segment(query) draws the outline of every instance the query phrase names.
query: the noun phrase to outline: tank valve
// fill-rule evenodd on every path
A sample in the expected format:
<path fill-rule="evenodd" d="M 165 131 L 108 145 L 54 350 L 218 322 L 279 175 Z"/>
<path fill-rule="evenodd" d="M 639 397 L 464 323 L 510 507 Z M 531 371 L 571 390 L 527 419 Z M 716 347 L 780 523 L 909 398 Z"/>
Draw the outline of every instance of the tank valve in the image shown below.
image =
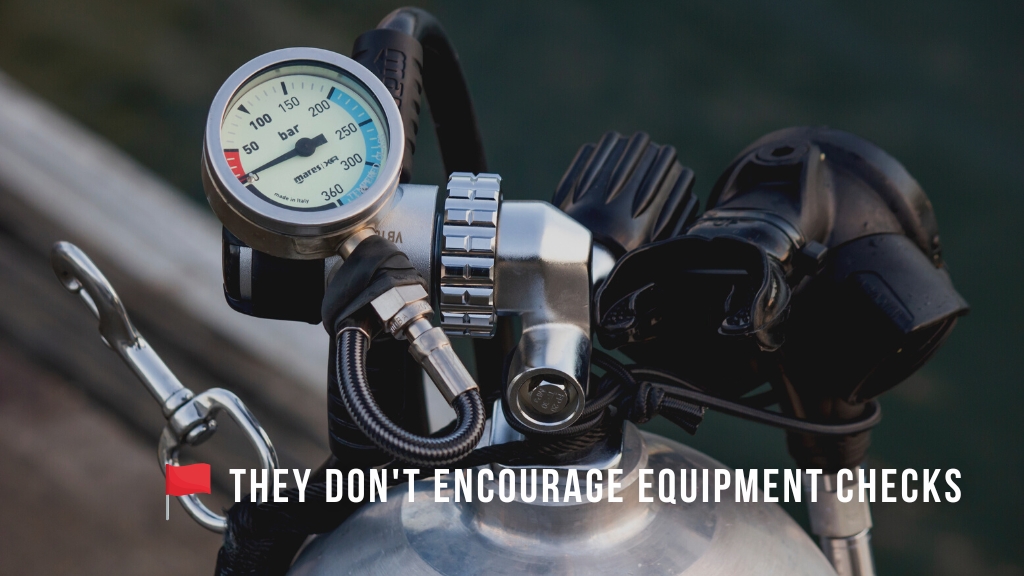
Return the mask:
<path fill-rule="evenodd" d="M 518 315 L 522 322 L 522 335 L 510 361 L 505 396 L 510 413 L 519 424 L 533 431 L 554 432 L 571 426 L 583 413 L 588 383 L 591 351 L 590 330 L 590 308 L 592 236 L 587 229 L 548 203 L 538 202 L 508 202 L 502 205 L 502 224 L 498 229 L 497 254 L 495 270 L 496 306 L 499 311 Z"/>

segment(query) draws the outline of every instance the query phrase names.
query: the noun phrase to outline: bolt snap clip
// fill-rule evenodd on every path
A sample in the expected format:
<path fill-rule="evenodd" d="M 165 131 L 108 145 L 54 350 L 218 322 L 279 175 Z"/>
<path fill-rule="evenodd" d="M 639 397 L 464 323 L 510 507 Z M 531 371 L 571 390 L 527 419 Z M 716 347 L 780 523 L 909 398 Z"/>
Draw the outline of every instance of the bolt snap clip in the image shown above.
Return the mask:
<path fill-rule="evenodd" d="M 177 465 L 181 444 L 196 446 L 210 438 L 217 429 L 215 417 L 223 411 L 240 427 L 255 450 L 264 469 L 276 469 L 279 465 L 276 453 L 269 438 L 254 416 L 234 393 L 220 388 L 213 388 L 196 395 L 182 384 L 134 327 L 119 297 L 102 273 L 82 250 L 68 242 L 57 242 L 51 252 L 51 264 L 59 280 L 68 291 L 79 295 L 99 321 L 99 329 L 103 342 L 119 355 L 159 403 L 167 423 L 160 437 L 158 453 L 162 473 L 168 465 Z M 177 497 L 186 511 L 202 527 L 221 534 L 226 530 L 227 518 L 213 512 L 194 495 Z"/>

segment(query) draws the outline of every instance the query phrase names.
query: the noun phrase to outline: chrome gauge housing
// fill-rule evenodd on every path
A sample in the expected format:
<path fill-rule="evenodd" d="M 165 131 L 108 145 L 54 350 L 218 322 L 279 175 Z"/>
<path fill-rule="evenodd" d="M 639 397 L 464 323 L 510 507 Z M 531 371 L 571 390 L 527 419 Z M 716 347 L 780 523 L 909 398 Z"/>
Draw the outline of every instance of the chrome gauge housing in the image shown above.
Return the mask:
<path fill-rule="evenodd" d="M 202 169 L 204 188 L 210 205 L 226 228 L 253 248 L 283 258 L 316 259 L 335 255 L 340 244 L 354 231 L 375 224 L 393 198 L 398 184 L 404 148 L 404 130 L 398 107 L 389 91 L 371 71 L 345 56 L 316 48 L 288 48 L 264 54 L 246 63 L 227 79 L 214 98 L 206 123 Z"/>

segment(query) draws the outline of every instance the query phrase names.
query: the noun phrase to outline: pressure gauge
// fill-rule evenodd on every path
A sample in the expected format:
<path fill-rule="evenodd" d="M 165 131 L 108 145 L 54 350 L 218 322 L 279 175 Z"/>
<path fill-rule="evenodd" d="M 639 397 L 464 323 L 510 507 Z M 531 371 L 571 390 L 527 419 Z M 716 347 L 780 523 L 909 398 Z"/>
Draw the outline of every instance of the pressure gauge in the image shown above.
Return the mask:
<path fill-rule="evenodd" d="M 323 258 L 335 254 L 339 244 L 356 229 L 372 225 L 394 196 L 400 173 L 404 143 L 403 125 L 397 105 L 381 81 L 359 63 L 333 52 L 310 48 L 289 48 L 259 56 L 232 74 L 217 93 L 208 116 L 204 141 L 203 172 L 204 187 L 212 209 L 230 231 L 255 249 L 285 258 Z"/>

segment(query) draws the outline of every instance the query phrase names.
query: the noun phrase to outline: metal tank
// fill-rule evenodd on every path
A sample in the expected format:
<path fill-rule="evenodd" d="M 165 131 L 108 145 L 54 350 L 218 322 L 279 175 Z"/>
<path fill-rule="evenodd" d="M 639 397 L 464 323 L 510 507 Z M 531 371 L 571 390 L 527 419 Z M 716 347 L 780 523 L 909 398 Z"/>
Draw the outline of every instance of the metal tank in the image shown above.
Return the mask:
<path fill-rule="evenodd" d="M 440 492 L 451 500 L 447 503 L 434 502 L 434 480 L 416 482 L 414 502 L 410 503 L 406 484 L 391 488 L 386 502 L 367 504 L 332 533 L 314 538 L 293 563 L 289 576 L 332 576 L 345 574 L 416 575 L 465 575 L 578 574 L 723 576 L 740 575 L 835 576 L 836 572 L 810 538 L 777 504 L 734 502 L 731 489 L 721 503 L 703 501 L 699 471 L 696 502 L 667 504 L 657 498 L 657 484 L 646 494 L 654 496 L 652 504 L 639 502 L 638 469 L 651 468 L 656 482 L 659 470 L 726 469 L 724 465 L 691 448 L 657 435 L 641 432 L 627 422 L 620 450 L 595 455 L 575 468 L 622 468 L 622 502 L 607 502 L 561 503 L 523 502 L 520 498 L 505 504 L 496 495 L 491 502 L 454 502 L 452 482 Z"/>

